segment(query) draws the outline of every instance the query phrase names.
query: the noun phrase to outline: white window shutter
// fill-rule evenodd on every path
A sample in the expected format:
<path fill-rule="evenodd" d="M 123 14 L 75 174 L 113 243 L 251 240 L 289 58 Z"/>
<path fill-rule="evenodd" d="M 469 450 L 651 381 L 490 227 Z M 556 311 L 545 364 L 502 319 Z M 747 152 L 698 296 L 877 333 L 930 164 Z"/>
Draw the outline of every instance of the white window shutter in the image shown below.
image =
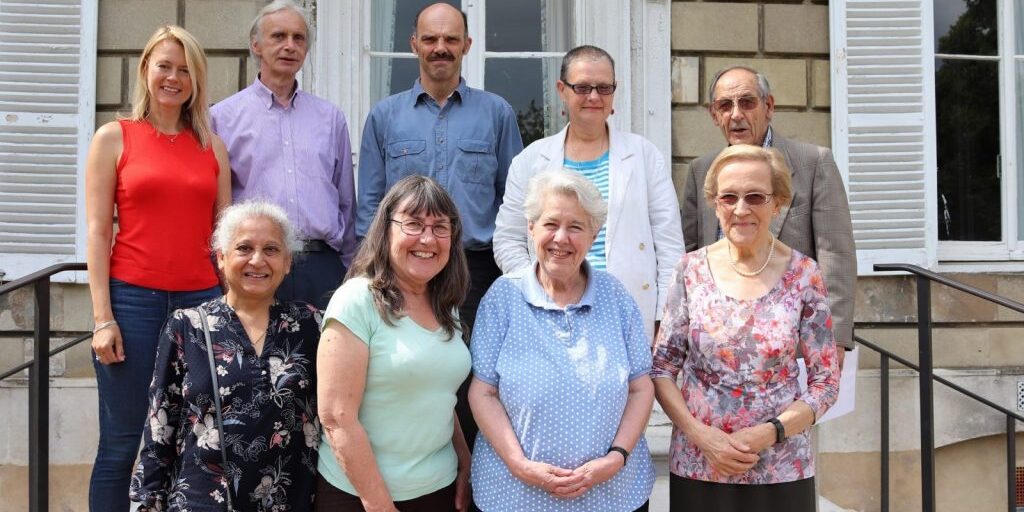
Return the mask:
<path fill-rule="evenodd" d="M 0 270 L 7 272 L 7 279 L 17 278 L 55 263 L 82 260 L 84 256 L 84 210 L 83 183 L 85 157 L 94 126 L 97 0 L 0 0 L 0 256 Z"/>
<path fill-rule="evenodd" d="M 833 147 L 837 163 L 846 176 L 860 274 L 871 274 L 873 263 L 909 263 L 930 268 L 936 261 L 935 111 L 932 97 L 934 70 L 930 5 L 922 0 L 844 0 L 831 2 Z"/>

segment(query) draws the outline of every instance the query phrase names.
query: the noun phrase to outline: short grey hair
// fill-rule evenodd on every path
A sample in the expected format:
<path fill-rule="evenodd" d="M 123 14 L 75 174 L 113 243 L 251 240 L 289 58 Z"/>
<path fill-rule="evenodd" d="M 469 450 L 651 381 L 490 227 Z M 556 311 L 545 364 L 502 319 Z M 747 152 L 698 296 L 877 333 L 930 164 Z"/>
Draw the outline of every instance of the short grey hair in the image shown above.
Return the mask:
<path fill-rule="evenodd" d="M 543 205 L 545 197 L 552 192 L 575 197 L 583 209 L 590 216 L 593 229 L 595 234 L 600 231 L 607 218 L 607 205 L 596 185 L 579 173 L 564 169 L 552 169 L 533 176 L 529 181 L 524 207 L 527 221 L 531 223 L 537 221 L 543 212 Z"/>
<path fill-rule="evenodd" d="M 742 65 L 734 65 L 719 70 L 714 76 L 710 84 L 708 92 L 709 104 L 715 102 L 715 90 L 718 82 L 723 75 L 731 71 L 738 70 L 742 70 L 755 74 L 757 83 L 759 95 L 762 100 L 767 98 L 771 93 L 769 82 L 763 74 L 751 67 Z"/>
<path fill-rule="evenodd" d="M 266 16 L 285 10 L 290 10 L 297 14 L 302 18 L 306 31 L 306 37 L 308 42 L 312 42 L 313 36 L 312 29 L 309 22 L 307 11 L 293 0 L 274 0 L 261 9 L 251 23 L 249 34 L 250 40 L 250 55 L 254 60 L 259 61 L 259 57 L 252 53 L 251 42 L 260 37 L 260 25 L 262 21 Z"/>
<path fill-rule="evenodd" d="M 278 205 L 262 200 L 248 200 L 228 206 L 220 213 L 216 227 L 211 238 L 211 248 L 215 253 L 221 252 L 230 245 L 244 221 L 257 218 L 265 218 L 277 225 L 281 232 L 284 245 L 289 255 L 301 250 L 302 246 L 295 229 L 284 210 Z"/>

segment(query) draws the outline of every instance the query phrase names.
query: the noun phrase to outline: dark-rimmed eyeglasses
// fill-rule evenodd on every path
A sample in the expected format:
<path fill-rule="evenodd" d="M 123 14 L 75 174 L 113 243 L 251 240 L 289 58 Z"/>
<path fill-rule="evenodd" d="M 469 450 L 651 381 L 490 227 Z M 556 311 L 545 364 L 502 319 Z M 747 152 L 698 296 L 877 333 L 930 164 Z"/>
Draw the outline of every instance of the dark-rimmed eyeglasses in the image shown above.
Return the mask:
<path fill-rule="evenodd" d="M 430 228 L 434 237 L 439 238 L 447 238 L 451 236 L 452 227 L 448 224 L 431 224 L 429 225 L 417 220 L 411 220 L 401 221 L 391 218 L 391 222 L 399 224 L 402 232 L 407 235 L 414 236 L 419 236 L 423 234 L 427 228 Z"/>
<path fill-rule="evenodd" d="M 754 110 L 760 104 L 760 98 L 752 95 L 733 98 L 722 98 L 715 100 L 712 104 L 712 108 L 716 113 L 724 114 L 732 112 L 737 104 L 741 110 L 746 111 Z"/>
<path fill-rule="evenodd" d="M 585 84 L 574 84 L 564 81 L 563 82 L 565 85 L 572 89 L 575 94 L 580 95 L 588 95 L 595 90 L 601 95 L 605 96 L 613 94 L 617 87 L 616 83 L 608 84 L 599 84 L 595 85 Z"/>
<path fill-rule="evenodd" d="M 769 194 L 756 192 L 752 192 L 741 196 L 737 194 L 729 193 L 719 195 L 716 199 L 717 203 L 728 208 L 735 208 L 741 199 L 748 207 L 760 207 L 768 204 L 769 200 L 774 194 Z"/>

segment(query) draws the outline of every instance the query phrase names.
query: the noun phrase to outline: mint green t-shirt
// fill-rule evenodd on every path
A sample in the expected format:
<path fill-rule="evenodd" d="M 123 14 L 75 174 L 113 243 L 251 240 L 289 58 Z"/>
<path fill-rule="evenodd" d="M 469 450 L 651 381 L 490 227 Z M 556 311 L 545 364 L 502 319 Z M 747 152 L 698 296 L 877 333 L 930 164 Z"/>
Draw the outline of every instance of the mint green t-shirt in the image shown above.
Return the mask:
<path fill-rule="evenodd" d="M 353 278 L 342 285 L 333 295 L 323 317 L 323 328 L 331 321 L 339 321 L 369 346 L 369 356 L 365 389 L 359 411 L 359 420 L 367 434 L 381 474 L 393 500 L 402 501 L 425 495 L 445 487 L 453 482 L 457 473 L 457 459 L 452 442 L 456 391 L 472 369 L 470 355 L 459 331 L 450 341 L 442 329 L 430 332 L 407 317 L 396 320 L 394 326 L 387 326 L 378 314 L 366 278 Z M 318 470 L 329 483 L 349 494 L 358 495 L 335 458 L 326 436 L 321 436 Z"/>

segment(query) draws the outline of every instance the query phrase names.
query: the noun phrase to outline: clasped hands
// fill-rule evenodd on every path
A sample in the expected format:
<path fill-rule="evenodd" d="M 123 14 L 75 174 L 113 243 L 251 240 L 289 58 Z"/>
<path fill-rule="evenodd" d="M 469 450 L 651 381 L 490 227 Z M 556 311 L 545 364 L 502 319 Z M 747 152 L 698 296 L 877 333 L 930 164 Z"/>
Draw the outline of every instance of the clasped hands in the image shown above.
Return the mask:
<path fill-rule="evenodd" d="M 769 423 L 764 423 L 745 428 L 730 434 L 712 426 L 702 425 L 692 439 L 707 460 L 716 471 L 727 476 L 739 475 L 748 471 L 759 461 L 759 453 L 775 443 L 775 428 Z"/>
<path fill-rule="evenodd" d="M 526 459 L 520 462 L 512 472 L 519 479 L 528 484 L 542 489 L 554 497 L 565 499 L 577 498 L 593 487 L 610 479 L 624 466 L 623 456 L 615 451 L 604 456 L 590 461 L 574 469 L 568 469 L 540 462 L 531 461 Z"/>

